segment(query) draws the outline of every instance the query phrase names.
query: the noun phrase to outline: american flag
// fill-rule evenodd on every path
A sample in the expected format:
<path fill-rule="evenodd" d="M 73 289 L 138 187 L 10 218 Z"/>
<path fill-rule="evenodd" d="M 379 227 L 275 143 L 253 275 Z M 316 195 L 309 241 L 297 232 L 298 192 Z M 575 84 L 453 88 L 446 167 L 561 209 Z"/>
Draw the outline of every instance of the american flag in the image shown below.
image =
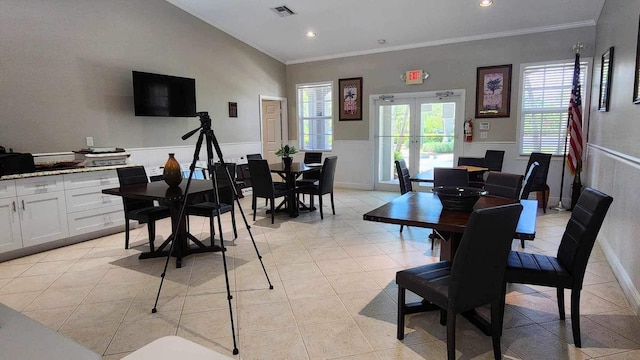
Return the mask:
<path fill-rule="evenodd" d="M 581 97 L 580 74 L 580 58 L 579 53 L 576 53 L 572 89 L 568 114 L 569 118 L 568 125 L 568 130 L 570 137 L 570 141 L 569 154 L 567 158 L 567 162 L 571 174 L 575 176 L 576 170 L 581 170 L 582 151 L 583 147 L 582 128 L 582 115 L 581 110 L 582 104 Z"/>

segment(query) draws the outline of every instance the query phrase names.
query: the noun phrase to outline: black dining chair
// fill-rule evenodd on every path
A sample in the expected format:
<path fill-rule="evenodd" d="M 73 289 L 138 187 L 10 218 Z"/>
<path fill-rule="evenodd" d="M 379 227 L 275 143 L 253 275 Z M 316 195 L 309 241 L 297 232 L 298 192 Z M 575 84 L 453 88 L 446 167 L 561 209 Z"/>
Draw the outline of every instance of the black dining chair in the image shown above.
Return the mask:
<path fill-rule="evenodd" d="M 456 314 L 470 311 L 487 304 L 491 304 L 491 333 L 493 341 L 494 358 L 501 359 L 500 342 L 504 276 L 507 259 L 522 207 L 519 203 L 476 210 L 472 213 L 453 261 L 442 261 L 397 272 L 398 300 L 397 339 L 401 341 L 404 337 L 405 314 L 440 308 L 440 323 L 447 326 L 447 357 L 451 360 L 456 359 L 455 340 Z M 405 295 L 406 289 L 424 298 L 420 308 L 405 304 Z"/>
<path fill-rule="evenodd" d="M 432 170 L 434 170 L 434 187 L 445 186 L 469 187 L 469 177 L 467 169 L 449 168 L 441 168 L 437 167 Z"/>
<path fill-rule="evenodd" d="M 520 194 L 519 198 L 524 200 L 528 199 L 531 191 L 531 186 L 539 168 L 539 162 L 533 162 L 528 168 L 528 169 L 523 180 L 523 185 Z M 524 250 L 525 247 L 525 240 L 520 238 L 521 246 Z"/>
<path fill-rule="evenodd" d="M 487 168 L 491 171 L 498 172 L 502 171 L 502 168 L 505 151 L 499 150 L 486 150 L 484 159 L 483 163 L 483 167 Z"/>
<path fill-rule="evenodd" d="M 459 157 L 457 162 L 458 166 L 468 166 L 481 167 L 485 167 L 485 162 L 484 157 L 463 157 Z M 484 180 L 483 173 L 474 173 L 468 173 L 469 182 L 469 186 L 480 188 L 482 188 L 484 184 Z"/>
<path fill-rule="evenodd" d="M 314 208 L 314 195 L 319 196 L 319 206 L 321 218 L 323 220 L 323 195 L 330 194 L 331 206 L 333 214 L 335 216 L 334 195 L 334 181 L 337 162 L 337 156 L 330 156 L 325 158 L 321 171 L 319 180 L 317 186 L 316 184 L 298 187 L 296 189 L 296 194 L 306 194 L 310 195 L 310 207 Z"/>
<path fill-rule="evenodd" d="M 572 212 L 559 246 L 556 257 L 552 256 L 514 251 L 509 252 L 505 277 L 505 283 L 518 283 L 552 287 L 556 287 L 559 315 L 561 320 L 565 320 L 564 295 L 564 289 L 571 289 L 571 319 L 574 342 L 576 347 L 581 347 L 580 324 L 580 294 L 589 257 L 609 207 L 614 198 L 587 186 L 582 192 Z M 504 310 L 504 295 L 502 301 L 502 310 Z M 505 287 L 502 292 L 507 292 Z"/>
<path fill-rule="evenodd" d="M 168 207 L 160 205 L 156 206 L 153 201 L 128 198 L 123 197 L 123 202 L 125 218 L 125 249 L 129 249 L 130 235 L 130 220 L 136 220 L 142 224 L 146 223 L 148 231 L 150 251 L 154 252 L 155 228 L 155 221 L 170 217 L 170 211 Z M 117 173 L 120 186 L 149 183 L 144 166 L 135 166 L 133 167 L 118 168 Z"/>
<path fill-rule="evenodd" d="M 272 179 L 271 174 L 267 160 L 249 160 L 248 162 L 252 185 L 252 209 L 254 209 L 253 219 L 255 222 L 257 209 L 256 208 L 256 200 L 258 197 L 263 198 L 268 201 L 270 201 L 271 223 L 274 224 L 275 203 L 275 199 L 281 197 L 285 197 L 289 195 L 290 191 L 286 183 L 274 183 Z M 290 203 L 288 206 L 292 206 Z"/>
<path fill-rule="evenodd" d="M 480 157 L 464 157 L 462 156 L 458 158 L 457 166 L 469 166 L 484 167 L 484 158 Z"/>
<path fill-rule="evenodd" d="M 515 174 L 490 171 L 485 182 L 484 188 L 488 193 L 488 195 L 514 199 L 520 199 L 520 195 L 522 187 L 523 176 L 519 174 Z"/>
<path fill-rule="evenodd" d="M 406 194 L 405 193 L 413 191 L 412 184 L 409 171 L 407 167 L 404 159 L 400 159 L 395 161 L 395 166 L 399 182 L 400 190 L 401 195 Z M 401 225 L 400 232 L 402 233 L 404 225 Z"/>
<path fill-rule="evenodd" d="M 539 167 L 534 178 L 533 177 L 532 183 L 530 189 L 531 192 L 542 192 L 542 202 L 543 212 L 546 213 L 548 198 L 550 189 L 547 183 L 547 178 L 551 159 L 553 154 L 534 152 L 530 154 L 527 166 L 527 170 L 533 162 L 539 162 Z"/>
<path fill-rule="evenodd" d="M 520 195 L 520 199 L 528 199 L 531 191 L 531 187 L 534 179 L 539 169 L 539 162 L 533 162 L 528 168 L 523 180 L 523 184 L 522 189 Z"/>
<path fill-rule="evenodd" d="M 434 187 L 445 186 L 468 187 L 470 182 L 469 181 L 469 175 L 467 169 L 447 168 L 441 168 L 437 167 L 433 169 L 434 177 Z M 433 251 L 434 247 L 435 240 L 443 240 L 443 235 L 437 231 L 433 230 L 429 237 L 431 240 L 431 248 Z"/>
<path fill-rule="evenodd" d="M 247 154 L 246 157 L 247 161 L 250 160 L 260 160 L 262 159 L 262 155 L 259 153 L 255 153 L 257 154 Z"/>
<path fill-rule="evenodd" d="M 301 179 L 296 180 L 296 186 L 304 186 L 317 184 L 319 180 L 320 174 L 320 167 L 318 169 L 311 171 L 304 172 Z M 322 163 L 322 152 L 305 152 L 303 163 L 306 164 L 318 164 Z M 303 195 L 303 202 L 304 200 L 304 193 Z"/>
<path fill-rule="evenodd" d="M 209 217 L 209 222 L 211 234 L 211 246 L 213 246 L 213 238 L 215 234 L 215 224 L 214 220 L 216 216 L 230 212 L 231 216 L 234 239 L 237 238 L 237 231 L 235 219 L 235 208 L 234 206 L 235 194 L 232 186 L 235 186 L 235 175 L 236 163 L 225 163 L 224 168 L 221 164 L 217 163 L 214 168 L 219 198 L 216 198 L 216 192 L 212 190 L 210 193 L 191 201 L 186 208 L 187 220 L 187 224 L 189 224 L 189 216 L 194 216 Z M 231 183 L 228 179 L 225 166 L 231 177 Z"/>

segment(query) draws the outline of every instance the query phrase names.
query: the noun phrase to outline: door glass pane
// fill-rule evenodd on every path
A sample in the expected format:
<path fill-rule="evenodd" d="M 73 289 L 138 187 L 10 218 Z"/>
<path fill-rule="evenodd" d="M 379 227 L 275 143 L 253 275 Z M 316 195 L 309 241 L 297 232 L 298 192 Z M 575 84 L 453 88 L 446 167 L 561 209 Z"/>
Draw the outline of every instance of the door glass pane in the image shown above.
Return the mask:
<path fill-rule="evenodd" d="M 449 167 L 453 166 L 454 151 L 455 109 L 456 102 L 440 102 L 426 103 L 424 102 L 420 104 L 420 114 L 419 145 L 419 172 L 423 172 L 431 170 L 435 167 Z"/>
<path fill-rule="evenodd" d="M 378 181 L 381 182 L 397 183 L 397 175 L 395 171 L 395 160 L 404 158 L 408 165 L 410 162 L 409 154 L 410 136 L 410 106 L 407 104 L 390 104 L 379 106 L 379 146 Z"/>

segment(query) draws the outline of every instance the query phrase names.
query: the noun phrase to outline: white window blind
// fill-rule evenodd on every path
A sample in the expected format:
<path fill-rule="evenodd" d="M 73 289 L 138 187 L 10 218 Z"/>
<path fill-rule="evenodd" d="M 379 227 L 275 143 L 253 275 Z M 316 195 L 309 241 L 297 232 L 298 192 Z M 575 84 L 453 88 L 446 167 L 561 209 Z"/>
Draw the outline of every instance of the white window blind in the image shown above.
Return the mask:
<path fill-rule="evenodd" d="M 557 155 L 563 155 L 566 134 L 574 68 L 574 60 L 566 60 L 553 63 L 535 64 L 524 65 L 521 75 L 522 89 L 521 93 L 520 130 L 520 154 L 527 155 L 533 152 L 542 152 Z M 580 72 L 580 83 L 582 91 L 583 111 L 584 115 L 584 99 L 588 98 L 588 87 L 585 82 L 588 74 L 588 61 L 581 61 Z"/>
<path fill-rule="evenodd" d="M 328 151 L 332 150 L 333 121 L 332 120 L 332 82 L 322 82 L 324 83 L 302 84 L 297 84 L 297 103 L 298 123 L 300 148 L 303 150 Z"/>

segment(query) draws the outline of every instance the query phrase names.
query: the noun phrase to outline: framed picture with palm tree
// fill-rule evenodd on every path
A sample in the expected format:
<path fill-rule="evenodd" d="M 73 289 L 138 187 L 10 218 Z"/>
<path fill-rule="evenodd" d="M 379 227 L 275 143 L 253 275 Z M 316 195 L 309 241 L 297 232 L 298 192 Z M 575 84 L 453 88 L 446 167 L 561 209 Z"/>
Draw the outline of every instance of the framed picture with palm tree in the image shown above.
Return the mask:
<path fill-rule="evenodd" d="M 339 79 L 339 121 L 362 120 L 362 77 L 355 78 Z"/>
<path fill-rule="evenodd" d="M 510 111 L 511 81 L 512 64 L 495 66 L 481 67 L 477 68 L 476 108 L 475 118 L 491 118 L 510 117 Z"/>

